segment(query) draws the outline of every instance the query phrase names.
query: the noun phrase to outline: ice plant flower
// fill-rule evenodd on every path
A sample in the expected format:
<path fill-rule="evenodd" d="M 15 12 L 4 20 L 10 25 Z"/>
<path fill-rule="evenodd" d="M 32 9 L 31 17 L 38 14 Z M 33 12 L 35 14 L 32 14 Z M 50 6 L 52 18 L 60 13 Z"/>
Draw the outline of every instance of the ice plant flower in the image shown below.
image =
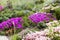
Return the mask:
<path fill-rule="evenodd" d="M 56 26 L 58 27 L 52 27 L 50 30 L 49 28 L 44 30 L 32 32 L 33 33 L 28 33 L 28 34 L 24 36 L 22 40 L 51 40 L 55 38 L 56 37 L 54 36 L 58 36 L 56 38 L 59 37 L 60 37 L 60 26 Z"/>
<path fill-rule="evenodd" d="M 8 23 L 7 25 L 7 21 L 5 21 L 1 23 L 4 28 L 9 28 Z"/>
<path fill-rule="evenodd" d="M 17 26 L 15 27 L 20 28 L 22 27 L 22 18 L 21 17 L 19 18 L 12 18 L 11 21 L 12 19 L 11 23 L 14 23 L 13 26 Z"/>
<path fill-rule="evenodd" d="M 59 32 L 60 34 L 60 26 L 55 27 L 54 30 L 53 28 L 54 32 Z"/>
<path fill-rule="evenodd" d="M 5 28 L 12 28 L 10 27 L 22 28 L 22 21 L 23 21 L 21 17 L 16 17 L 18 18 L 12 18 L 5 21 L 1 23 L 0 24 L 0 29 Z"/>
<path fill-rule="evenodd" d="M 0 5 L 0 11 L 3 10 L 3 7 L 4 6 Z"/>
<path fill-rule="evenodd" d="M 52 21 L 48 23 L 46 23 L 47 26 L 52 27 L 52 26 L 55 27 L 60 25 L 58 20 L 53 20 L 55 21 Z"/>
<path fill-rule="evenodd" d="M 55 20 L 57 19 L 53 17 L 51 13 L 35 13 L 31 15 L 30 14 L 29 18 L 31 21 L 36 23 L 43 22 L 49 22 L 51 20 Z"/>
<path fill-rule="evenodd" d="M 41 31 L 34 33 L 29 33 L 22 39 L 25 40 L 52 40 L 50 38 L 45 35 L 47 35 L 46 32 L 47 34 L 46 29 L 45 31 Z"/>
<path fill-rule="evenodd" d="M 1 23 L 0 25 L 0 30 L 3 29 L 4 29 Z"/>

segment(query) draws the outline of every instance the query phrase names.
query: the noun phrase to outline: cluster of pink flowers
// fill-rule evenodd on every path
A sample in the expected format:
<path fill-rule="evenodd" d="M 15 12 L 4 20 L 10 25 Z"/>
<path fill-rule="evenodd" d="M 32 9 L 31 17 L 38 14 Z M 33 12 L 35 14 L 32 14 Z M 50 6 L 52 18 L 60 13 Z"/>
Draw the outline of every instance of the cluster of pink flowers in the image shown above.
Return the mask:
<path fill-rule="evenodd" d="M 35 13 L 31 15 L 30 14 L 29 18 L 31 21 L 37 23 L 42 22 L 46 21 L 44 22 L 49 22 L 51 20 L 56 20 L 56 18 L 54 18 L 54 15 L 53 17 L 51 13 Z"/>
<path fill-rule="evenodd" d="M 47 36 L 47 31 L 48 33 L 47 29 L 45 32 L 45 30 L 43 31 L 32 33 L 29 34 L 29 33 L 22 39 L 24 40 L 52 40 L 48 37 Z"/>
<path fill-rule="evenodd" d="M 55 21 L 52 21 L 48 23 L 45 24 L 49 27 L 55 27 L 59 25 L 60 25 L 59 21 L 57 20 L 53 20 Z"/>
<path fill-rule="evenodd" d="M 35 32 L 28 33 L 24 38 L 23 36 L 23 40 L 52 40 L 52 38 L 49 38 L 49 35 L 51 35 L 53 37 L 52 34 L 51 34 L 49 34 L 52 33 L 52 32 L 51 32 L 50 31 L 50 29 L 45 29 L 45 30 L 37 32 L 33 33 Z M 58 27 L 54 27 L 51 29 L 52 31 L 53 29 L 53 35 L 54 34 L 56 33 L 54 32 L 58 32 L 56 34 L 59 34 L 56 36 L 60 36 L 59 32 L 60 34 L 60 26 L 56 26 Z M 48 37 L 47 38 L 47 36 L 48 36 Z"/>
<path fill-rule="evenodd" d="M 55 32 L 59 32 L 60 34 L 60 26 L 56 27 L 52 30 Z"/>
<path fill-rule="evenodd" d="M 1 12 L 4 8 L 1 4 L 0 6 L 0 10 Z"/>

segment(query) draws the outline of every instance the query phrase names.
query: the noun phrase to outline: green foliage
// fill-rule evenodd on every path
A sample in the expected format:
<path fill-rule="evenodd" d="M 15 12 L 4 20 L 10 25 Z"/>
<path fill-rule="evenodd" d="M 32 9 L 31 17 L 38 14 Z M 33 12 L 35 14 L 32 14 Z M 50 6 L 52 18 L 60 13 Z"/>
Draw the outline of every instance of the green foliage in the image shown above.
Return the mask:
<path fill-rule="evenodd" d="M 3 10 L 5 11 L 1 11 L 0 14 L 0 20 L 4 21 L 5 20 L 9 19 L 10 18 L 14 15 L 14 12 L 11 12 L 13 11 L 7 8 L 5 9 Z"/>
<path fill-rule="evenodd" d="M 18 17 L 21 16 L 19 17 L 24 16 L 24 11 L 23 10 L 19 11 L 16 10 L 14 11 L 17 17 L 18 15 Z"/>
<path fill-rule="evenodd" d="M 58 20 L 59 18 L 60 20 L 60 7 L 56 9 L 55 8 L 55 12 L 54 14 Z"/>
<path fill-rule="evenodd" d="M 27 4 L 21 5 L 21 8 L 25 10 L 32 10 L 32 9 L 34 6 L 34 4 L 29 3 Z"/>
<path fill-rule="evenodd" d="M 60 37 L 58 36 L 54 36 L 52 40 L 60 40 Z"/>
<path fill-rule="evenodd" d="M 26 15 L 27 16 L 23 16 L 24 23 L 23 24 L 24 27 L 35 27 L 36 25 L 36 24 L 29 20 L 28 16 Z"/>
<path fill-rule="evenodd" d="M 35 4 L 39 4 L 44 3 L 44 0 L 36 0 L 35 3 Z"/>
<path fill-rule="evenodd" d="M 29 20 L 27 16 L 24 16 L 23 18 L 24 22 L 23 26 L 25 27 L 29 27 L 30 25 L 29 24 Z"/>
<path fill-rule="evenodd" d="M 37 26 L 39 29 L 44 28 L 46 28 L 48 26 L 43 22 L 39 23 L 38 22 Z"/>
<path fill-rule="evenodd" d="M 19 38 L 19 36 L 15 34 L 15 36 L 14 34 L 11 38 L 11 40 L 22 40 L 20 36 Z"/>

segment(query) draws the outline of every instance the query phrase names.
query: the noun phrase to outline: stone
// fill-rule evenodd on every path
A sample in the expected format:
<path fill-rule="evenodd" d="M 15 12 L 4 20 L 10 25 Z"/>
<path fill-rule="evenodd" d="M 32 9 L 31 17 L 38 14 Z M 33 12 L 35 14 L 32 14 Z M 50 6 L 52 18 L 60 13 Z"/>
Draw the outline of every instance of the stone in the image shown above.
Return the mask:
<path fill-rule="evenodd" d="M 0 36 L 0 40 L 9 40 L 7 36 Z"/>

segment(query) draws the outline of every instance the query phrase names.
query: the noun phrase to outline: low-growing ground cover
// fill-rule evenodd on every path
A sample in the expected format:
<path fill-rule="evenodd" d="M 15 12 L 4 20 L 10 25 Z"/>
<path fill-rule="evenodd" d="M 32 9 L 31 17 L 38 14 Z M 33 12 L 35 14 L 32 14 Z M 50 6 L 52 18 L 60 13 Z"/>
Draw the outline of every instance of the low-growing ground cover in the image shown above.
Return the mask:
<path fill-rule="evenodd" d="M 7 36 L 8 38 L 8 40 L 60 40 L 60 0 L 1 0 L 0 3 L 0 35 L 4 37 Z"/>

